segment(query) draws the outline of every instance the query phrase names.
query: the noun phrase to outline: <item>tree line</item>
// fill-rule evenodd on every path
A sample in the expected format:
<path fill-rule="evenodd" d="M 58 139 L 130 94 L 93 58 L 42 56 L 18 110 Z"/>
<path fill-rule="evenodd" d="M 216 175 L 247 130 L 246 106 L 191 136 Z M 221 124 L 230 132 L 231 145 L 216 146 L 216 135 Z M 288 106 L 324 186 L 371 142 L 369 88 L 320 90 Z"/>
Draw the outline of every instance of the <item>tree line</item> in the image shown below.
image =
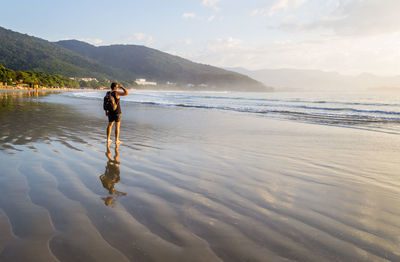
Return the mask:
<path fill-rule="evenodd" d="M 96 88 L 103 87 L 103 86 L 107 87 L 110 85 L 110 81 L 106 79 L 86 81 L 78 79 L 74 79 L 64 76 L 57 74 L 47 74 L 42 72 L 28 71 L 16 71 L 7 68 L 0 64 L 0 81 L 5 85 L 11 85 L 19 83 L 27 85 L 31 87 L 37 86 L 50 87 L 75 88 L 85 87 Z"/>

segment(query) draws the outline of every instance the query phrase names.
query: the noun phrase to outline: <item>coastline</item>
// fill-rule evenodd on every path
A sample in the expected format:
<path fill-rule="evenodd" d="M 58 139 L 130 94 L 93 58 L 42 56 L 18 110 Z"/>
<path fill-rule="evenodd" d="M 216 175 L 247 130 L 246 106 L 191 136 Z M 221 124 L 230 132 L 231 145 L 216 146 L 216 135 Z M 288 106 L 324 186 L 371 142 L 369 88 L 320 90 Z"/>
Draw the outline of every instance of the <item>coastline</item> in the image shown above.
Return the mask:
<path fill-rule="evenodd" d="M 39 91 L 82 91 L 86 90 L 95 91 L 101 91 L 101 89 L 91 88 L 69 88 L 51 87 L 44 87 L 34 88 L 18 86 L 0 86 L 0 90 L 5 91 L 6 91 L 25 90 L 34 92 L 34 91 L 38 90 Z"/>
<path fill-rule="evenodd" d="M 6 233 L 0 239 L 0 261 L 33 258 L 33 261 L 48 261 L 84 258 L 88 261 L 136 261 L 240 261 L 245 259 L 253 261 L 274 260 L 327 261 L 336 259 L 357 261 L 396 260 L 400 258 L 400 249 L 398 244 L 400 207 L 398 170 L 396 162 L 400 139 L 397 135 L 346 128 L 255 117 L 240 113 L 192 108 L 160 107 L 124 103 L 120 137 L 124 143 L 118 148 L 119 160 L 120 182 L 115 183 L 115 189 L 128 195 L 110 195 L 99 177 L 106 173 L 109 160 L 106 156 L 105 133 L 106 120 L 99 101 L 70 98 L 61 93 L 36 97 L 2 98 L 5 102 L 0 113 L 1 165 L 4 170 L 0 176 L 0 230 Z M 113 144 L 109 155 L 113 160 L 117 153 Z M 106 202 L 107 196 L 115 199 L 109 206 Z"/>

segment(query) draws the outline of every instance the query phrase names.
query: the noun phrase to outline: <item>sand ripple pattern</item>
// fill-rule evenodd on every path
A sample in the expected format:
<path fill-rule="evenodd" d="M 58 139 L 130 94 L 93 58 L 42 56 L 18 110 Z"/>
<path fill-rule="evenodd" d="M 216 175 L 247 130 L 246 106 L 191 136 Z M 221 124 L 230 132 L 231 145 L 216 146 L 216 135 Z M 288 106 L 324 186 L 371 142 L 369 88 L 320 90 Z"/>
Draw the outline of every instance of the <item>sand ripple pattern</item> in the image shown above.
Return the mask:
<path fill-rule="evenodd" d="M 190 109 L 161 109 L 148 106 L 126 106 L 121 139 L 126 142 L 116 150 L 111 146 L 110 158 L 118 154 L 120 183 L 115 183 L 115 189 L 126 194 L 111 195 L 103 185 L 100 176 L 106 174 L 109 163 L 103 139 L 104 120 L 94 112 L 83 114 L 71 106 L 74 100 L 66 101 L 61 105 L 52 102 L 51 97 L 35 100 L 20 100 L 21 106 L 6 107 L 8 113 L 1 116 L 0 140 L 0 261 L 400 261 L 400 203 L 398 165 L 395 161 L 400 140 L 396 135 L 344 129 L 335 127 L 316 127 L 312 125 L 252 118 L 219 112 L 194 112 Z M 106 198 L 113 198 L 112 204 L 107 205 Z M 23 118 L 24 123 L 14 120 Z"/>

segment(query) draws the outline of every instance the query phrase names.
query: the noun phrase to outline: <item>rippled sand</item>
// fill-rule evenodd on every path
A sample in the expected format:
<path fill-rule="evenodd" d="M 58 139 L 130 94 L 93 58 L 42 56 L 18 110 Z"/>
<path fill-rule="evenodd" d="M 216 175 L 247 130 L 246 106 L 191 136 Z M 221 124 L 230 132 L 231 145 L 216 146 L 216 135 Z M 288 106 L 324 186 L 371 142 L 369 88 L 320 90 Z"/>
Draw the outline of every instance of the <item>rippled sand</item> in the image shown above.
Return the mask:
<path fill-rule="evenodd" d="M 122 105 L 123 115 L 121 138 L 124 143 L 116 150 L 114 145 L 108 150 L 105 144 L 104 134 L 107 121 L 102 112 L 100 102 L 65 97 L 61 94 L 29 96 L 25 92 L 0 94 L 0 261 L 291 261 L 400 261 L 400 175 L 399 158 L 400 136 L 346 128 L 273 120 L 241 113 L 185 108 L 169 108 L 144 105 Z"/>

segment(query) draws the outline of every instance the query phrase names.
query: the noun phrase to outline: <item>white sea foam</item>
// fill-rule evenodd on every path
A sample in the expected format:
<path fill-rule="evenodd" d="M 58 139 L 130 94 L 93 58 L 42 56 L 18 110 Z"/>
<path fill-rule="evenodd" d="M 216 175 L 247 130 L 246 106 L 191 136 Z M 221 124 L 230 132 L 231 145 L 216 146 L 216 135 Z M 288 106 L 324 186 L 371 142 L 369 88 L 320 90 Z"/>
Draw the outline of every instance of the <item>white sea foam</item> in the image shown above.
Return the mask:
<path fill-rule="evenodd" d="M 372 94 L 355 94 L 351 93 L 345 94 L 319 93 L 250 93 L 228 92 L 189 92 L 141 91 L 120 99 L 124 103 L 151 104 L 157 106 L 169 106 L 233 111 L 282 118 L 288 118 L 303 121 L 310 121 L 325 124 L 330 124 L 352 126 L 372 127 L 376 129 L 390 131 L 397 130 L 397 126 L 400 125 L 400 99 L 389 95 L 384 96 Z M 102 99 L 105 92 L 73 92 L 66 94 L 74 97 L 90 99 Z"/>

